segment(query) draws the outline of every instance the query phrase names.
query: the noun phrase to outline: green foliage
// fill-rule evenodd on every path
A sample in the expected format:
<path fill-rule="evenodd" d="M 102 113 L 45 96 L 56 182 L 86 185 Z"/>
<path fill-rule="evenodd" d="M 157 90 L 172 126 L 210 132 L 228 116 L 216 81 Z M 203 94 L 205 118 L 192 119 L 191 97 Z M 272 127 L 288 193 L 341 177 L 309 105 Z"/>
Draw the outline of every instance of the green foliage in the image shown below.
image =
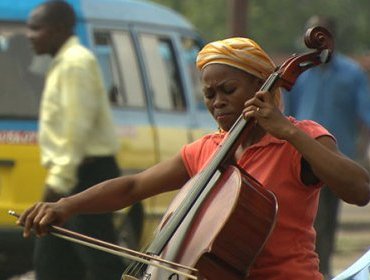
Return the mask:
<path fill-rule="evenodd" d="M 154 0 L 154 2 L 165 5 L 177 11 L 181 14 L 185 16 L 197 28 L 199 32 L 206 41 L 216 40 L 227 36 L 228 29 L 227 22 L 228 18 L 228 14 L 227 9 L 228 9 L 227 0 Z"/>
<path fill-rule="evenodd" d="M 246 25 L 248 29 L 246 36 L 250 37 L 263 45 L 266 50 L 270 52 L 292 52 L 302 47 L 302 37 L 304 33 L 304 24 L 309 17 L 314 14 L 329 16 L 333 17 L 337 23 L 337 27 L 336 48 L 347 53 L 363 53 L 368 51 L 370 44 L 370 0 L 244 0 L 248 1 L 247 20 Z M 163 4 L 176 10 L 190 20 L 206 41 L 221 39 L 229 36 L 230 32 L 229 23 L 231 19 L 229 7 L 231 0 L 152 0 L 155 2 Z"/>

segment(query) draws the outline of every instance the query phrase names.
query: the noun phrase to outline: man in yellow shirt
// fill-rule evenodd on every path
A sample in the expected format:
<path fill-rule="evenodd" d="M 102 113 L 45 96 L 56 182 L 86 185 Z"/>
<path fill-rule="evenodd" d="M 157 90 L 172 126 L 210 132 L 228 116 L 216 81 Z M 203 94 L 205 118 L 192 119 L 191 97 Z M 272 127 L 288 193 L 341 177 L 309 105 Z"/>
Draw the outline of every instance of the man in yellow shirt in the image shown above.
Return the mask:
<path fill-rule="evenodd" d="M 48 1 L 38 6 L 31 12 L 28 22 L 28 36 L 37 54 L 49 54 L 54 58 L 47 74 L 40 108 L 39 137 L 42 164 L 47 168 L 47 175 L 43 200 L 48 202 L 55 201 L 64 196 L 79 192 L 95 184 L 107 179 L 119 176 L 119 170 L 114 157 L 118 147 L 107 96 L 105 92 L 99 67 L 93 54 L 79 43 L 78 39 L 74 34 L 76 18 L 72 7 L 64 1 Z M 35 264 L 36 276 L 38 280 L 87 279 L 92 280 L 119 279 L 123 269 L 121 261 L 118 257 L 80 246 L 51 236 L 37 239 L 35 247 Z M 116 242 L 111 213 L 102 215 L 85 215 L 76 217 L 67 225 L 71 229 L 110 242 Z"/>

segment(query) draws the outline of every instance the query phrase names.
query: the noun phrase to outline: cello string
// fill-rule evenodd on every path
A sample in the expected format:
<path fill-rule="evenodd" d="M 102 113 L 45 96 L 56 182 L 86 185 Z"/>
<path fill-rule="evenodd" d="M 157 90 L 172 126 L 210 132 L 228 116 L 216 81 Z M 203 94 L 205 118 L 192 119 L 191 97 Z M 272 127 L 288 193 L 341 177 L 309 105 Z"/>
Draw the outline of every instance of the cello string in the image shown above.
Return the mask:
<path fill-rule="evenodd" d="M 140 277 L 144 274 L 145 268 L 146 270 L 147 265 L 140 262 L 134 261 L 135 262 L 131 262 L 127 268 L 125 269 L 125 273 L 136 277 L 136 278 Z M 141 252 L 146 252 L 146 254 L 150 254 L 152 256 L 153 254 L 147 252 L 147 250 L 148 246 L 146 244 L 141 250 Z"/>
<path fill-rule="evenodd" d="M 142 276 L 144 273 L 147 267 L 147 265 L 143 263 L 137 262 L 135 262 L 136 264 L 134 268 L 133 269 L 133 273 L 134 273 L 138 276 Z"/>
<path fill-rule="evenodd" d="M 144 269 L 144 264 L 140 262 L 134 261 L 135 262 L 131 262 L 129 266 L 126 268 L 125 273 L 126 274 L 134 276 L 137 278 L 143 275 Z"/>

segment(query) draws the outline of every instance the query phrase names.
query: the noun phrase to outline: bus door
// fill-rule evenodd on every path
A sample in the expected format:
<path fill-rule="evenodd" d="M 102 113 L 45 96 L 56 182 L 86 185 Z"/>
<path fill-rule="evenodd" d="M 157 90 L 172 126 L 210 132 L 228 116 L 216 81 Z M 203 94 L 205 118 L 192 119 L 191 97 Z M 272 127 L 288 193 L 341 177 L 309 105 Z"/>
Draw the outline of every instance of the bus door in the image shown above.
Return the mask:
<path fill-rule="evenodd" d="M 179 152 L 183 145 L 194 140 L 192 133 L 195 125 L 194 104 L 191 91 L 186 91 L 192 86 L 184 84 L 190 81 L 184 77 L 189 74 L 186 70 L 182 69 L 182 53 L 179 42 L 180 38 L 180 32 L 167 29 L 158 30 L 153 27 L 149 28 L 141 27 L 134 27 L 134 35 L 138 45 L 138 49 L 142 55 L 142 63 L 143 75 L 148 86 L 147 93 L 150 104 L 150 108 L 153 118 L 156 146 L 157 161 L 165 160 Z M 150 228 L 150 223 L 156 224 L 165 211 L 176 192 L 176 191 L 159 195 L 144 201 L 145 208 L 150 215 L 147 215 L 147 220 Z M 192 62 L 195 65 L 195 56 Z"/>
<path fill-rule="evenodd" d="M 200 77 L 195 62 L 197 54 L 201 47 L 200 42 L 197 42 L 195 36 L 189 32 L 181 32 L 180 30 L 168 31 L 157 31 L 141 28 L 136 28 L 135 33 L 138 39 L 139 47 L 143 53 L 145 74 L 149 85 L 149 93 L 154 121 L 155 131 L 158 143 L 158 149 L 159 161 L 169 158 L 179 151 L 184 144 L 189 143 L 213 129 L 214 125 L 204 105 L 200 85 Z"/>
<path fill-rule="evenodd" d="M 122 29 L 94 28 L 94 37 L 95 51 L 101 66 L 105 82 L 105 86 L 108 93 L 113 112 L 114 119 L 121 144 L 118 160 L 124 174 L 140 171 L 155 164 L 156 160 L 154 133 L 150 112 L 145 94 L 145 86 L 141 75 L 138 58 L 130 32 L 127 30 Z"/>
<path fill-rule="evenodd" d="M 191 126 L 191 122 L 189 110 L 189 104 L 184 91 L 183 80 L 179 69 L 178 52 L 176 49 L 175 38 L 170 32 L 161 32 L 155 33 L 150 30 L 136 28 L 135 32 L 141 53 L 142 51 L 144 75 L 148 81 L 148 95 L 150 99 L 151 109 L 153 116 L 155 134 L 157 145 L 157 160 L 161 161 L 170 157 L 180 150 L 182 146 L 190 141 L 189 136 L 189 131 Z"/>

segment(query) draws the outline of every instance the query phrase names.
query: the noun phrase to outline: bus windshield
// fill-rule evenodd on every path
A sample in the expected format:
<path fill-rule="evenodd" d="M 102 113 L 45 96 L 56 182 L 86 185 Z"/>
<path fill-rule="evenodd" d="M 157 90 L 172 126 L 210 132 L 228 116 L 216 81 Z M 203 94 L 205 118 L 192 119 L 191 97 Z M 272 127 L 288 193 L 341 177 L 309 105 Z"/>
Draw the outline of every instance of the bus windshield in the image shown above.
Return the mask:
<path fill-rule="evenodd" d="M 0 111 L 0 118 L 28 118 L 32 119 L 37 118 L 39 106 L 43 85 L 45 72 L 50 61 L 48 57 L 34 55 L 29 42 L 25 34 L 27 28 L 23 25 L 11 23 L 4 23 L 0 22 Z"/>

